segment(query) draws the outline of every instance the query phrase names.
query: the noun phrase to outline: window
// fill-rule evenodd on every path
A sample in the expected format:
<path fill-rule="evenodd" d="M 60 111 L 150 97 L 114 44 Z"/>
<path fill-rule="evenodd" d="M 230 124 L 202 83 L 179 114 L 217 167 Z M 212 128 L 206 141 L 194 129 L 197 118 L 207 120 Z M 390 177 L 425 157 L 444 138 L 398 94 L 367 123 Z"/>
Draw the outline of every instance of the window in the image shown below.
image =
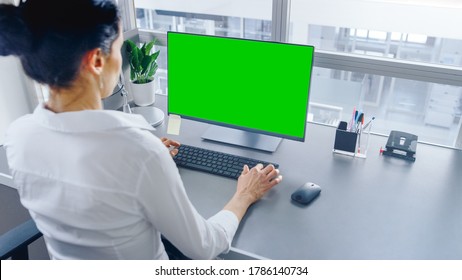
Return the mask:
<path fill-rule="evenodd" d="M 460 78 L 462 74 L 462 38 L 453 27 L 455 22 L 437 19 L 455 18 L 454 8 L 461 12 L 461 4 L 456 1 L 416 1 L 412 3 L 400 1 L 350 1 L 328 0 L 329 5 L 321 5 L 321 1 L 311 1 L 291 0 L 289 41 L 314 45 L 320 53 L 325 51 L 343 55 L 336 57 L 352 59 L 342 65 L 329 65 L 330 69 L 320 69 L 313 85 L 320 76 L 329 81 L 319 82 L 339 86 L 335 88 L 329 87 L 332 91 L 320 90 L 312 92 L 313 99 L 332 100 L 342 95 L 346 84 L 361 83 L 361 92 L 355 105 L 376 118 L 374 132 L 387 135 L 390 130 L 403 130 L 419 135 L 419 140 L 455 147 L 461 125 L 462 95 L 461 83 L 444 81 L 421 76 L 427 67 L 438 67 L 436 72 L 455 71 Z M 348 71 L 349 65 L 357 63 L 364 57 L 374 57 L 383 58 L 392 68 L 384 67 L 379 60 L 372 67 Z M 344 109 L 343 114 L 350 113 L 352 106 L 345 101 L 335 106 Z M 419 71 L 419 75 L 412 77 L 406 67 Z M 434 20 L 428 20 L 428 10 L 434 15 Z M 394 20 L 384 20 L 392 13 Z M 438 21 L 447 22 L 447 26 L 441 25 Z M 333 101 L 326 101 L 327 105 L 332 105 Z M 454 30 L 452 34 L 447 30 Z"/>
<path fill-rule="evenodd" d="M 206 1 L 202 0 L 193 2 L 185 0 L 179 1 L 168 1 L 170 0 L 157 1 L 135 0 L 136 18 L 137 28 L 154 30 L 160 32 L 175 31 L 213 35 L 246 38 L 264 40 L 271 40 L 271 8 L 272 2 L 268 0 L 247 1 L 243 0 L 212 0 Z M 248 10 L 254 11 L 250 14 Z"/>
<path fill-rule="evenodd" d="M 296 37 L 291 31 L 289 35 L 290 41 L 295 42 L 314 45 L 319 49 L 345 53 L 352 53 L 384 57 L 406 60 L 432 63 L 451 66 L 462 66 L 462 40 L 434 37 L 418 34 L 412 34 L 397 32 L 388 32 L 344 27 L 324 26 L 309 24 L 306 29 L 307 33 L 304 37 Z"/>
<path fill-rule="evenodd" d="M 334 125 L 349 115 L 353 105 L 376 117 L 373 132 L 386 135 L 392 130 L 404 130 L 419 135 L 419 140 L 447 146 L 456 146 L 461 141 L 460 136 L 462 101 L 462 35 L 456 27 L 462 25 L 462 2 L 454 0 L 437 1 L 423 0 L 410 1 L 372 0 L 306 0 L 210 1 L 160 1 L 134 0 L 136 27 L 140 29 L 140 39 L 147 34 L 161 38 L 169 30 L 266 40 L 277 40 L 295 43 L 315 45 L 316 50 L 309 120 Z M 161 82 L 166 91 L 166 62 L 160 62 L 164 72 Z M 343 89 L 348 89 L 349 94 L 343 94 Z M 165 57 L 166 50 L 164 41 L 163 52 Z M 393 21 L 388 17 L 393 14 Z"/>

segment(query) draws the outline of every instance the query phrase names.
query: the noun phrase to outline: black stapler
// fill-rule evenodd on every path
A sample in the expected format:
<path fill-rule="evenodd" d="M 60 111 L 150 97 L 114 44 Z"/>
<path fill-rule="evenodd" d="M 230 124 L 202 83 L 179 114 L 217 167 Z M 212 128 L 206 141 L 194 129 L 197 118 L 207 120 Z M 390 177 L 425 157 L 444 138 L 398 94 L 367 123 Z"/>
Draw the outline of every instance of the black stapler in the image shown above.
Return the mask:
<path fill-rule="evenodd" d="M 383 155 L 391 156 L 415 162 L 416 147 L 417 145 L 418 136 L 408 133 L 400 131 L 391 131 L 386 145 L 386 149 L 383 153 Z"/>

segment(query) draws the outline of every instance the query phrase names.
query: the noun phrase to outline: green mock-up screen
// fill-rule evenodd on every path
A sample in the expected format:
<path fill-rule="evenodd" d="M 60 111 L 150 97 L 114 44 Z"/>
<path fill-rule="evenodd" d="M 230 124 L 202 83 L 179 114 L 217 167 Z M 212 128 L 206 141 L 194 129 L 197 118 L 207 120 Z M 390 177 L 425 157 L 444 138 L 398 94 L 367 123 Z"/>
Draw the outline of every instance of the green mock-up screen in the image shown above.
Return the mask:
<path fill-rule="evenodd" d="M 311 46 L 203 35 L 168 32 L 168 112 L 182 117 L 245 130 L 297 140 L 304 141 L 314 47 Z"/>

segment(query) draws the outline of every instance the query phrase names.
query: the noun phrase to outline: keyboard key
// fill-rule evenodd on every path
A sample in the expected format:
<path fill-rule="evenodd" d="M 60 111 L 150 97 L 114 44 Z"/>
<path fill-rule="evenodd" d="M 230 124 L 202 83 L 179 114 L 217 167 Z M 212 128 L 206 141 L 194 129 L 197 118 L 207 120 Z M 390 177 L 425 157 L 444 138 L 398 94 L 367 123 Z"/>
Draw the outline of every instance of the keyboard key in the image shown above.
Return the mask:
<path fill-rule="evenodd" d="M 184 164 L 184 167 L 187 167 L 193 169 L 197 169 L 202 170 L 208 172 L 212 172 L 213 168 L 211 167 L 206 166 L 198 164 L 192 163 L 188 163 L 188 162 Z"/>

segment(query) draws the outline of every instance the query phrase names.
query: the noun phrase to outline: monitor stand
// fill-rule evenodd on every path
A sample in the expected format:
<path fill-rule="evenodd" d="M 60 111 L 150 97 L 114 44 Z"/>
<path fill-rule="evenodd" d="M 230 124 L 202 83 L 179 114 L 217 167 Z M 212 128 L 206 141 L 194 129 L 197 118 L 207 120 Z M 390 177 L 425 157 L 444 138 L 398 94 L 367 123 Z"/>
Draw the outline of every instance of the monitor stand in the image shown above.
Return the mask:
<path fill-rule="evenodd" d="M 211 125 L 205 132 L 202 136 L 203 139 L 213 141 L 221 142 L 229 144 L 241 146 L 269 152 L 274 152 L 277 148 L 282 139 L 277 137 L 271 136 L 229 128 L 219 126 L 215 126 Z"/>
<path fill-rule="evenodd" d="M 146 106 L 142 107 L 132 107 L 131 109 L 132 113 L 141 115 L 145 118 L 148 123 L 154 127 L 156 127 L 160 125 L 164 120 L 164 113 L 161 109 L 151 106 Z"/>

